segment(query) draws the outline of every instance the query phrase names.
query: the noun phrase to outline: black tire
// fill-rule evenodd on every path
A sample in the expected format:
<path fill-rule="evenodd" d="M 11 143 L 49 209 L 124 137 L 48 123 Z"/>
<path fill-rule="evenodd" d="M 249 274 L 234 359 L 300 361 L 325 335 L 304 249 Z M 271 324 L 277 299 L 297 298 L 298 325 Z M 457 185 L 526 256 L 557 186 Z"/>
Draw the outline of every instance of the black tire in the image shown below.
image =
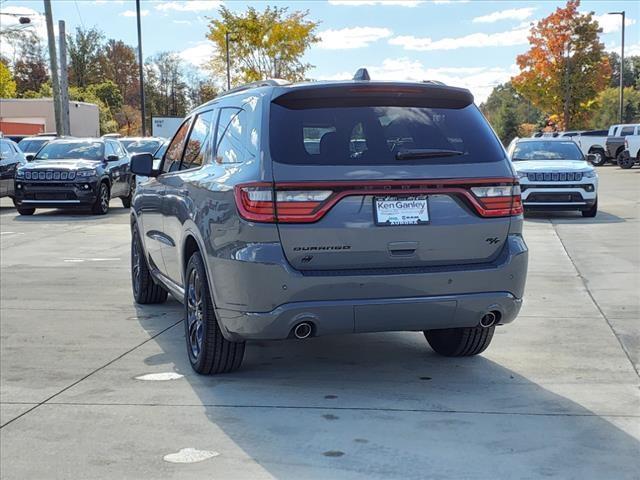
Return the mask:
<path fill-rule="evenodd" d="M 598 203 L 597 198 L 594 204 L 590 209 L 586 210 L 581 211 L 583 217 L 590 218 L 596 217 L 598 209 Z"/>
<path fill-rule="evenodd" d="M 108 213 L 109 207 L 110 194 L 109 187 L 106 182 L 102 182 L 99 188 L 97 197 L 92 207 L 92 213 L 98 215 L 104 215 Z"/>
<path fill-rule="evenodd" d="M 244 354 L 245 342 L 232 342 L 225 339 L 218 324 L 212 302 L 204 264 L 200 252 L 195 252 L 191 257 L 187 265 L 185 276 L 185 318 L 184 322 L 187 350 L 191 366 L 197 373 L 206 375 L 232 372 L 240 367 Z"/>
<path fill-rule="evenodd" d="M 427 330 L 424 334 L 431 348 L 438 354 L 449 357 L 459 357 L 476 355 L 484 351 L 489 345 L 494 334 L 495 326 L 486 328 L 478 327 L 456 328 L 449 329 Z"/>
<path fill-rule="evenodd" d="M 124 208 L 130 208 L 135 190 L 135 185 L 136 185 L 134 176 L 132 178 L 129 187 L 129 192 L 127 196 L 125 197 L 121 197 L 121 200 Z"/>
<path fill-rule="evenodd" d="M 594 166 L 600 166 L 604 165 L 607 161 L 606 153 L 605 153 L 604 149 L 600 148 L 593 148 L 588 152 L 591 154 L 595 155 L 595 160 L 591 162 Z"/>
<path fill-rule="evenodd" d="M 151 275 L 143 249 L 137 227 L 132 227 L 131 258 L 132 289 L 135 301 L 139 304 L 158 304 L 166 301 L 168 293 L 164 288 L 156 283 Z"/>
<path fill-rule="evenodd" d="M 35 208 L 28 208 L 20 206 L 16 206 L 16 208 L 19 214 L 22 215 L 29 216 L 34 214 L 35 212 Z"/>
<path fill-rule="evenodd" d="M 628 169 L 632 168 L 635 163 L 635 159 L 631 157 L 628 155 L 619 154 L 617 160 L 618 165 L 623 169 Z"/>

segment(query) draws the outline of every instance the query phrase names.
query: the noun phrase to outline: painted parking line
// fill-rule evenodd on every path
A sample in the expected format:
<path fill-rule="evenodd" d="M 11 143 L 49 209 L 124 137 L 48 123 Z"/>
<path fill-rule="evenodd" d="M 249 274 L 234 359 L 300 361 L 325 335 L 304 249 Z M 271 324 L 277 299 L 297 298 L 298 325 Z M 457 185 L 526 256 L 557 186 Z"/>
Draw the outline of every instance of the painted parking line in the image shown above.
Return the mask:
<path fill-rule="evenodd" d="M 179 452 L 168 454 L 163 457 L 164 460 L 170 463 L 194 463 L 203 461 L 220 455 L 219 452 L 195 449 L 193 448 L 182 448 Z"/>
<path fill-rule="evenodd" d="M 111 262 L 120 261 L 120 258 L 67 258 L 62 260 L 67 263 L 73 263 L 94 262 Z"/>
<path fill-rule="evenodd" d="M 179 374 L 175 372 L 164 372 L 162 373 L 155 373 L 147 374 L 135 377 L 135 379 L 139 380 L 148 381 L 165 381 L 178 379 L 183 378 L 183 375 Z"/>

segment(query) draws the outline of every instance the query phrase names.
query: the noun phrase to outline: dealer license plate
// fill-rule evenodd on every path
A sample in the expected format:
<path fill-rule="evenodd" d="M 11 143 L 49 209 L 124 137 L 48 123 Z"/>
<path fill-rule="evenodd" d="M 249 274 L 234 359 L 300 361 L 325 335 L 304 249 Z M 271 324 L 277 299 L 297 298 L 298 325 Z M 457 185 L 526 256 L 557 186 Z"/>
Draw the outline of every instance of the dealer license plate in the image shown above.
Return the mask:
<path fill-rule="evenodd" d="M 374 202 L 375 224 L 382 226 L 409 225 L 417 225 L 429 223 L 428 199 L 427 196 L 399 197 L 391 196 L 385 197 L 375 197 Z"/>

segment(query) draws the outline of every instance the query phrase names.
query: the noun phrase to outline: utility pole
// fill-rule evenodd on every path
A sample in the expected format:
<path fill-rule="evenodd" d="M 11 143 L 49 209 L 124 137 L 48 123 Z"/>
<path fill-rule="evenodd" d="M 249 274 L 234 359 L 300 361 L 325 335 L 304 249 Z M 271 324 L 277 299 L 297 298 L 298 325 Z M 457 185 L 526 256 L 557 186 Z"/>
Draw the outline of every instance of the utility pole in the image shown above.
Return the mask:
<path fill-rule="evenodd" d="M 623 117 L 624 111 L 623 107 L 624 103 L 624 56 L 625 32 L 625 11 L 620 11 L 616 12 L 609 12 L 608 15 L 620 15 L 622 23 L 621 36 L 621 51 L 619 69 L 619 119 L 620 123 L 624 123 Z"/>
<path fill-rule="evenodd" d="M 142 136 L 146 136 L 145 111 L 144 81 L 143 63 L 142 44 L 141 22 L 140 5 L 140 0 L 136 0 L 137 23 L 138 45 L 139 75 L 140 93 L 141 113 L 142 123 L 141 121 Z"/>
<path fill-rule="evenodd" d="M 62 113 L 60 95 L 60 89 L 58 77 L 58 71 L 55 38 L 53 24 L 53 18 L 51 4 L 51 0 L 43 0 L 44 4 L 47 30 L 49 55 L 50 59 L 50 66 L 52 83 L 54 110 L 56 129 L 56 134 L 61 135 L 63 131 Z"/>
<path fill-rule="evenodd" d="M 69 101 L 68 80 L 67 60 L 66 37 L 65 20 L 59 20 L 59 39 L 60 61 L 60 90 L 62 121 L 63 128 L 62 131 L 62 135 L 70 135 Z"/>
<path fill-rule="evenodd" d="M 230 63 L 229 42 L 230 41 L 229 34 L 228 30 L 225 34 L 226 57 L 226 62 L 227 84 L 227 90 L 230 90 L 230 79 L 231 81 L 230 74 Z"/>

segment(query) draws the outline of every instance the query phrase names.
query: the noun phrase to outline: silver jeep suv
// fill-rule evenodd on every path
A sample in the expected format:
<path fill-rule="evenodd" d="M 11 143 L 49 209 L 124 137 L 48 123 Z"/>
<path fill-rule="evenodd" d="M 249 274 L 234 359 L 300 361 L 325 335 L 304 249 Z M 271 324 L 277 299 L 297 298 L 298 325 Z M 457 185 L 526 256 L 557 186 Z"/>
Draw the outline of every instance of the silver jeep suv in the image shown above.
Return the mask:
<path fill-rule="evenodd" d="M 521 308 L 529 254 L 522 236 L 522 206 L 517 178 L 498 139 L 473 102 L 471 92 L 434 83 L 373 82 L 366 75 L 352 81 L 287 84 L 280 81 L 264 81 L 231 90 L 191 112 L 172 139 L 157 170 L 149 153 L 133 156 L 130 170 L 148 178 L 138 184 L 131 210 L 133 291 L 136 302 L 143 304 L 164 302 L 168 292 L 184 303 L 187 351 L 194 370 L 204 374 L 230 372 L 241 366 L 246 340 L 304 338 L 334 334 L 391 331 L 422 331 L 434 351 L 447 356 L 476 355 L 488 347 L 496 326 L 512 322 Z"/>

